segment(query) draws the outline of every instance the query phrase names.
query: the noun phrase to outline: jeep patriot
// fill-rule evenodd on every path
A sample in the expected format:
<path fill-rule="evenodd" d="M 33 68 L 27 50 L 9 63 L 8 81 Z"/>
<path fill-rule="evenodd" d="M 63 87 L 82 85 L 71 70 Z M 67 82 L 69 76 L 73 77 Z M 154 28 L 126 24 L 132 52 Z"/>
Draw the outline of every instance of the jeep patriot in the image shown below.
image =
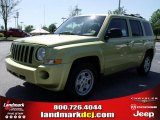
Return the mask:
<path fill-rule="evenodd" d="M 150 23 L 143 18 L 135 15 L 85 15 L 87 16 L 81 15 L 83 16 L 76 16 L 70 18 L 66 21 L 56 30 L 54 34 L 50 35 L 37 36 L 25 38 L 18 39 L 12 42 L 9 56 L 6 57 L 6 67 L 9 72 L 18 77 L 28 82 L 50 90 L 57 91 L 65 90 L 72 96 L 82 99 L 88 97 L 92 93 L 97 80 L 100 74 L 103 75 L 107 75 L 132 68 L 136 68 L 138 73 L 141 75 L 146 75 L 149 73 L 155 49 L 155 39 Z"/>

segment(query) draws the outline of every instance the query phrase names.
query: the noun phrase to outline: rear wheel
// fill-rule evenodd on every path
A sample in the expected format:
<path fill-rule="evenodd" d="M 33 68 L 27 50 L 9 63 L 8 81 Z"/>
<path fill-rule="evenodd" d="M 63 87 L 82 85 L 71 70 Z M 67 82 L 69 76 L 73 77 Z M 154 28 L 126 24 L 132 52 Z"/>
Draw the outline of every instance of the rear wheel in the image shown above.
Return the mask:
<path fill-rule="evenodd" d="M 81 99 L 79 100 L 84 99 L 85 99 L 90 96 L 93 91 L 95 83 L 95 82 L 97 79 L 97 71 L 96 71 L 94 66 L 92 64 L 88 63 L 84 63 L 82 64 L 78 64 L 74 65 L 69 76 L 68 81 L 66 87 L 68 93 L 72 98 Z"/>
<path fill-rule="evenodd" d="M 151 67 L 152 59 L 151 55 L 150 54 L 146 54 L 142 63 L 140 66 L 137 70 L 140 75 L 148 75 L 149 72 Z"/>

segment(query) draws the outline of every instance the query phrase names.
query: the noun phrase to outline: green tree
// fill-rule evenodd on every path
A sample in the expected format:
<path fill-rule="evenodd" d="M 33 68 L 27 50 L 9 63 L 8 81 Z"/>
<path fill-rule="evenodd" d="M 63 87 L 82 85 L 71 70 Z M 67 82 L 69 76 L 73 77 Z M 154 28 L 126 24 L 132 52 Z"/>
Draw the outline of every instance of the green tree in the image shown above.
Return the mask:
<path fill-rule="evenodd" d="M 29 33 L 35 28 L 31 25 L 27 25 L 29 26 L 25 26 L 25 32 Z"/>
<path fill-rule="evenodd" d="M 1 26 L 1 28 L 0 26 L 1 30 L 4 30 L 4 26 Z"/>
<path fill-rule="evenodd" d="M 49 27 L 44 26 L 41 28 L 47 31 L 49 31 L 48 28 Z"/>
<path fill-rule="evenodd" d="M 150 19 L 151 24 L 153 28 L 154 32 L 156 36 L 160 35 L 160 9 L 158 9 L 154 12 L 153 13 Z"/>
<path fill-rule="evenodd" d="M 114 11 L 109 10 L 108 13 L 109 14 L 118 14 L 123 15 L 121 14 L 126 14 L 126 9 L 124 7 L 120 7 L 120 11 L 119 9 L 115 9 Z"/>
<path fill-rule="evenodd" d="M 0 15 L 4 22 L 5 31 L 7 32 L 8 22 L 9 19 L 13 14 L 14 13 L 16 12 L 15 8 L 20 2 L 20 0 L 0 0 Z"/>
<path fill-rule="evenodd" d="M 49 29 L 48 27 L 50 33 L 54 33 L 54 32 L 56 29 L 56 25 L 54 24 L 49 25 Z"/>

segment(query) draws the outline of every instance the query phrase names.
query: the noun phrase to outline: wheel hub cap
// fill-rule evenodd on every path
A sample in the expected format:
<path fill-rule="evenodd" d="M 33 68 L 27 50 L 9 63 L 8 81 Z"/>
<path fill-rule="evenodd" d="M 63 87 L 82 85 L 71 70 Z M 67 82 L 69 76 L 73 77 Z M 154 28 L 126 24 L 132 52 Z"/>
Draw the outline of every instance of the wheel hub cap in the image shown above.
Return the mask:
<path fill-rule="evenodd" d="M 76 79 L 75 85 L 76 91 L 79 95 L 84 95 L 88 94 L 91 90 L 93 86 L 94 80 L 93 73 L 89 70 L 85 70 L 81 71 L 78 75 Z"/>
<path fill-rule="evenodd" d="M 144 62 L 144 71 L 147 72 L 149 71 L 151 63 L 150 57 L 147 57 Z"/>

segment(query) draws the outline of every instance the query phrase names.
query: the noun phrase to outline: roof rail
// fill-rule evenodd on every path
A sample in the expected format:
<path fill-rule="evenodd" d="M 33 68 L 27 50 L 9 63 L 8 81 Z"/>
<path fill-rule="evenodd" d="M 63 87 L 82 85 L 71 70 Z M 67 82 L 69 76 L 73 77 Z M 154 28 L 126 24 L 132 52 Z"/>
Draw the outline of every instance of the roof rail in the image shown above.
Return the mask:
<path fill-rule="evenodd" d="M 139 18 L 144 19 L 141 15 L 140 17 L 140 14 L 125 14 L 123 15 L 135 17 Z"/>

